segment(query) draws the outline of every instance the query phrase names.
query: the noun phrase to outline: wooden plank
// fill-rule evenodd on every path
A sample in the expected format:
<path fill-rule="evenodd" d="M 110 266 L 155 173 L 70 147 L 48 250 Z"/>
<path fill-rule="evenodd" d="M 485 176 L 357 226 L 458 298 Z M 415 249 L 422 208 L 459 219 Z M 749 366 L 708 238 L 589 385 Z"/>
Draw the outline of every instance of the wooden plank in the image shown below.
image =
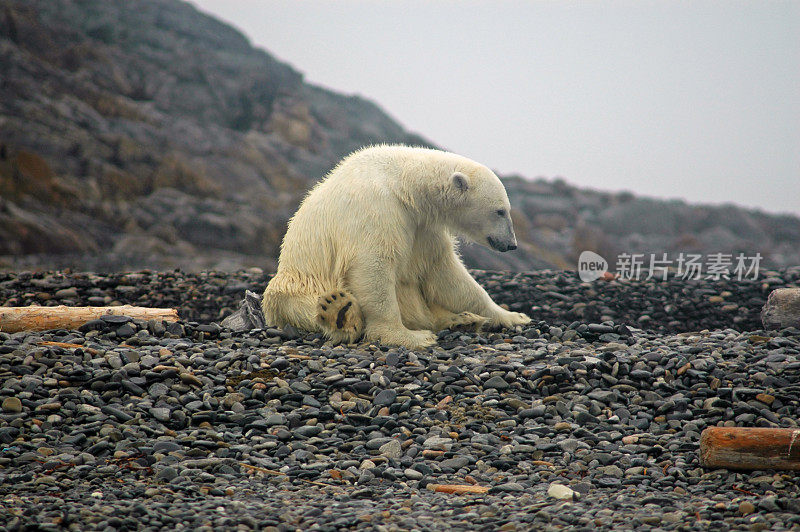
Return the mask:
<path fill-rule="evenodd" d="M 428 489 L 436 492 L 456 494 L 465 494 L 469 493 L 480 494 L 484 494 L 489 491 L 489 487 L 484 486 L 472 485 L 446 484 L 427 484 Z"/>
<path fill-rule="evenodd" d="M 150 308 L 127 305 L 110 307 L 68 307 L 64 305 L 51 307 L 37 306 L 15 307 L 0 307 L 0 331 L 10 333 L 25 331 L 38 331 L 56 329 L 75 329 L 88 322 L 99 318 L 104 315 L 122 315 L 137 319 L 148 320 L 153 319 L 174 322 L 178 320 L 177 310 L 169 308 Z"/>
<path fill-rule="evenodd" d="M 702 432 L 700 442 L 700 461 L 703 466 L 713 468 L 741 469 L 748 470 L 800 470 L 800 429 L 778 428 L 714 427 L 709 427 Z"/>

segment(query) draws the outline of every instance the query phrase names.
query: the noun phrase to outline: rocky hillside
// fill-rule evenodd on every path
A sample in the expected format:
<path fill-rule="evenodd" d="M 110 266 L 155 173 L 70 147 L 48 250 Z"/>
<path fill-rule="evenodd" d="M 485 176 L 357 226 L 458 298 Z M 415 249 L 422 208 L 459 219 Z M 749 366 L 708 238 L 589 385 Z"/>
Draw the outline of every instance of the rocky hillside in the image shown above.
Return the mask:
<path fill-rule="evenodd" d="M 143 267 L 232 268 L 244 265 L 273 266 L 284 225 L 304 192 L 343 155 L 367 143 L 388 142 L 425 143 L 421 138 L 407 133 L 375 105 L 358 97 L 346 97 L 305 84 L 300 73 L 253 46 L 239 32 L 176 0 L 129 2 L 97 0 L 4 1 L 0 1 L 0 143 L 0 253 L 8 266 L 25 263 L 114 269 Z"/>
<path fill-rule="evenodd" d="M 180 267 L 185 269 L 258 267 L 273 269 L 284 226 L 304 192 L 345 154 L 367 143 L 392 142 L 432 145 L 426 140 L 407 132 L 375 105 L 361 98 L 340 95 L 305 83 L 301 74 L 264 51 L 256 49 L 238 31 L 177 0 L 130 2 L 99 0 L 0 0 L 0 269 L 67 267 L 100 270 Z M 542 267 L 572 267 L 579 251 L 589 248 L 608 255 L 624 251 L 760 251 L 773 267 L 800 263 L 800 219 L 761 214 L 732 207 L 710 208 L 579 190 L 561 183 L 510 178 L 506 181 L 515 207 L 520 250 L 501 256 L 470 245 L 464 252 L 470 266 L 521 270 Z"/>

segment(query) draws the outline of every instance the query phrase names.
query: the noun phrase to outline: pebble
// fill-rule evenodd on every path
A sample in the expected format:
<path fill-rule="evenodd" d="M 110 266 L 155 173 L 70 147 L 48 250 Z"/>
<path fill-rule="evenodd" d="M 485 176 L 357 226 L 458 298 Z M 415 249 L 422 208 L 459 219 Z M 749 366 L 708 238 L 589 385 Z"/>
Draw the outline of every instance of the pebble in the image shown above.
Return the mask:
<path fill-rule="evenodd" d="M 58 290 L 52 295 L 58 299 L 64 299 L 77 298 L 79 295 L 77 289 L 73 287 L 69 287 L 71 288 L 66 288 Z"/>
<path fill-rule="evenodd" d="M 568 438 L 559 442 L 558 441 L 558 446 L 563 450 L 570 453 L 574 452 L 581 446 L 581 442 L 573 438 Z"/>
<path fill-rule="evenodd" d="M 155 479 L 167 482 L 170 482 L 178 476 L 178 473 L 176 469 L 168 466 L 162 469 L 155 475 Z"/>
<path fill-rule="evenodd" d="M 440 462 L 439 466 L 444 469 L 445 468 L 449 469 L 458 470 L 469 465 L 470 461 L 469 457 L 462 455 L 447 459 Z"/>
<path fill-rule="evenodd" d="M 380 454 L 388 458 L 394 459 L 398 459 L 403 455 L 403 450 L 400 441 L 393 439 L 379 446 Z"/>
<path fill-rule="evenodd" d="M 548 496 L 556 499 L 563 500 L 573 500 L 575 493 L 572 489 L 562 484 L 558 483 L 553 483 L 549 485 L 547 492 Z"/>
<path fill-rule="evenodd" d="M 397 391 L 392 389 L 384 389 L 377 393 L 373 400 L 373 404 L 377 406 L 387 406 L 392 404 L 395 400 L 397 396 Z"/>
<path fill-rule="evenodd" d="M 403 473 L 409 480 L 420 480 L 423 478 L 423 474 L 420 472 L 416 470 L 410 468 L 406 468 Z"/>
<path fill-rule="evenodd" d="M 744 516 L 749 515 L 755 512 L 756 508 L 754 504 L 748 501 L 744 501 L 739 504 L 738 510 L 740 514 Z"/>
<path fill-rule="evenodd" d="M 488 379 L 484 384 L 484 388 L 493 388 L 499 391 L 503 391 L 508 389 L 509 385 L 503 378 L 498 376 L 495 376 Z"/>
<path fill-rule="evenodd" d="M 757 400 L 767 405 L 771 405 L 773 404 L 775 400 L 775 396 L 768 394 L 764 393 L 760 393 L 755 396 Z"/>
<path fill-rule="evenodd" d="M 20 413 L 23 409 L 22 404 L 19 398 L 15 397 L 6 397 L 2 403 L 2 411 L 10 413 Z"/>
<path fill-rule="evenodd" d="M 167 408 L 152 408 L 150 411 L 154 418 L 159 421 L 163 423 L 164 422 L 168 422 L 170 418 L 170 410 Z"/>

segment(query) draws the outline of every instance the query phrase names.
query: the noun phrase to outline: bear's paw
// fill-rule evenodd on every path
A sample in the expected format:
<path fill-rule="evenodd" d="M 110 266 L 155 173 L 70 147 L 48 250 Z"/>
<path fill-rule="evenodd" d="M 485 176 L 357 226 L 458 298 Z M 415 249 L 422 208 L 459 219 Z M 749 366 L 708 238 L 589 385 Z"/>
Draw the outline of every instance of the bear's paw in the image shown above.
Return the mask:
<path fill-rule="evenodd" d="M 317 320 L 330 338 L 336 343 L 354 343 L 363 333 L 363 319 L 360 307 L 355 298 L 350 292 L 343 290 L 334 290 L 319 297 L 317 308 Z"/>
<path fill-rule="evenodd" d="M 367 339 L 387 345 L 403 346 L 409 349 L 423 349 L 433 346 L 437 344 L 437 338 L 432 331 L 423 330 L 393 329 L 395 330 L 367 331 Z"/>
<path fill-rule="evenodd" d="M 503 313 L 489 321 L 487 327 L 491 330 L 497 330 L 505 328 L 512 328 L 521 325 L 525 325 L 531 322 L 531 320 L 525 313 L 503 311 Z"/>
<path fill-rule="evenodd" d="M 480 332 L 483 327 L 487 322 L 488 318 L 469 312 L 462 312 L 458 314 L 451 314 L 443 319 L 437 324 L 440 329 L 448 329 L 453 331 L 472 332 Z"/>

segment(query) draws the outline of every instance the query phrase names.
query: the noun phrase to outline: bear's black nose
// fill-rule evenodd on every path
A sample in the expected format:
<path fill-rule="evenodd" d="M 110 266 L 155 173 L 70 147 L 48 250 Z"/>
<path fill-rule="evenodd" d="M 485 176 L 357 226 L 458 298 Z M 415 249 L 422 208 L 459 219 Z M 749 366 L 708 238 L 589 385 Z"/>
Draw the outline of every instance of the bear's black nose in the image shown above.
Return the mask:
<path fill-rule="evenodd" d="M 494 238 L 490 236 L 487 237 L 487 241 L 492 248 L 498 251 L 503 252 L 514 250 L 517 248 L 516 242 L 512 243 L 508 243 Z"/>

